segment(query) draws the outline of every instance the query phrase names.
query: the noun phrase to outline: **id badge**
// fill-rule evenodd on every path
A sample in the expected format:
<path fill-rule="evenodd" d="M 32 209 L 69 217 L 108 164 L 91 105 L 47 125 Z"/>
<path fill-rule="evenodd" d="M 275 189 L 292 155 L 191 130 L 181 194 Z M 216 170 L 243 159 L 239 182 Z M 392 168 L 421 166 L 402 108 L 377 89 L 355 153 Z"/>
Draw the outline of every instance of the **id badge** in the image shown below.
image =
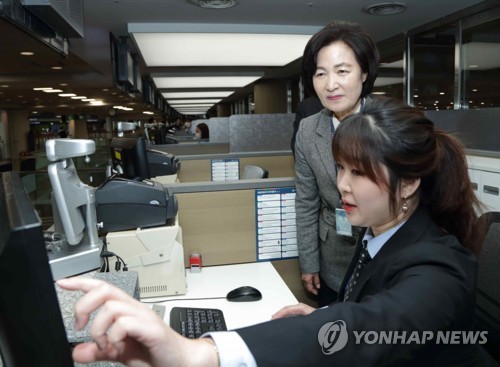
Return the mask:
<path fill-rule="evenodd" d="M 347 215 L 345 210 L 340 208 L 336 208 L 335 210 L 336 220 L 336 228 L 337 234 L 352 237 L 352 227 L 350 223 L 347 218 Z"/>

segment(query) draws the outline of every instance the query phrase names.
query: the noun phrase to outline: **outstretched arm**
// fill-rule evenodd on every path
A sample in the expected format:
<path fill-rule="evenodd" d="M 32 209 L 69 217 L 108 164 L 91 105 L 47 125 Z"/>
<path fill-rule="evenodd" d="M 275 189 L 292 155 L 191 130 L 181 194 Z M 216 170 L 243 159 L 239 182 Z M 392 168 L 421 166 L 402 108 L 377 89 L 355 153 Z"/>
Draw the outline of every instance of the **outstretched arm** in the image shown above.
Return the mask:
<path fill-rule="evenodd" d="M 183 337 L 171 329 L 147 306 L 134 299 L 119 289 L 101 280 L 76 277 L 57 281 L 56 285 L 68 290 L 79 290 L 86 293 L 75 306 L 75 326 L 77 330 L 81 329 L 88 323 L 90 315 L 93 311 L 100 309 L 95 317 L 90 330 L 94 342 L 78 344 L 73 351 L 73 357 L 76 362 L 85 363 L 104 360 L 121 362 L 129 366 L 142 366 L 146 363 L 151 366 L 218 366 L 218 358 L 217 353 L 210 339 L 203 339 L 191 340 Z"/>

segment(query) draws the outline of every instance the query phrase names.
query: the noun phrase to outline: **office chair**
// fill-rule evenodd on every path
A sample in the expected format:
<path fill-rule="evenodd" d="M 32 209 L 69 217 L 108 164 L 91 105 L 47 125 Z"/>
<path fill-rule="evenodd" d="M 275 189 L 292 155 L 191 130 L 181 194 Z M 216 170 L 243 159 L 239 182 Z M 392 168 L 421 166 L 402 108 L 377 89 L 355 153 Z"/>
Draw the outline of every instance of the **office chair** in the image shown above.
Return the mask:
<path fill-rule="evenodd" d="M 253 165 L 246 165 L 243 172 L 242 179 L 253 179 L 264 178 L 268 178 L 268 171 L 265 169 L 261 167 Z"/>
<path fill-rule="evenodd" d="M 483 346 L 484 350 L 497 362 L 490 361 L 492 366 L 500 365 L 500 284 L 499 280 L 500 274 L 500 212 L 489 212 L 484 214 L 478 219 L 478 224 L 486 233 L 478 260 L 478 276 L 476 294 L 476 310 L 475 314 L 476 324 L 476 329 L 480 331 L 488 331 L 488 342 Z"/>

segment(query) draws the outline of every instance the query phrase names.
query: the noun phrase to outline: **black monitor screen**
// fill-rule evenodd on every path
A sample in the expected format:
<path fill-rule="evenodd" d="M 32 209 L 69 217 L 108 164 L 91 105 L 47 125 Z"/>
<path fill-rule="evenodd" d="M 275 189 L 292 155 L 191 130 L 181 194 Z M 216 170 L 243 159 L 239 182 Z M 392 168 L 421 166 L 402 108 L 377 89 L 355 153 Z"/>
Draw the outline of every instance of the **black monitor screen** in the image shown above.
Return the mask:
<path fill-rule="evenodd" d="M 139 180 L 147 179 L 151 178 L 147 154 L 146 141 L 144 137 L 135 138 L 121 137 L 114 137 L 110 143 L 112 164 L 114 170 L 118 172 L 120 176 L 128 179 Z"/>
<path fill-rule="evenodd" d="M 166 144 L 166 141 L 167 129 L 165 126 L 161 126 L 161 127 L 156 128 L 154 132 L 154 140 L 156 145 L 161 145 Z"/>
<path fill-rule="evenodd" d="M 73 366 L 70 349 L 65 330 L 45 247 L 41 222 L 22 186 L 19 176 L 14 172 L 7 172 L 2 174 L 0 182 L 0 353 L 4 366 L 13 367 L 40 366 Z"/>

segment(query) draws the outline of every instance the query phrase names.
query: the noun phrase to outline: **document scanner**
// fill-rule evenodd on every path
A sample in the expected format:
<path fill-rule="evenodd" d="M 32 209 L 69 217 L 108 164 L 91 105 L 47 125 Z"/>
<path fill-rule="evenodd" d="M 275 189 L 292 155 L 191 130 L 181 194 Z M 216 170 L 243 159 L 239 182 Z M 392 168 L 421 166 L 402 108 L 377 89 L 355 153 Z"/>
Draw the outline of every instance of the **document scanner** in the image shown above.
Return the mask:
<path fill-rule="evenodd" d="M 138 181 L 112 176 L 101 185 L 96 191 L 96 201 L 97 221 L 102 232 L 106 234 L 107 250 L 125 263 L 128 270 L 135 271 L 139 274 L 139 286 L 141 298 L 186 294 L 184 255 L 182 243 L 182 232 L 177 220 L 177 203 L 175 195 L 171 194 L 159 182 L 148 180 Z M 113 257 L 110 262 L 110 270 L 113 271 L 115 261 Z"/>
<path fill-rule="evenodd" d="M 101 232 L 105 233 L 140 228 L 146 228 L 158 226 L 163 226 L 174 220 L 177 213 L 177 202 L 175 196 L 170 194 L 160 183 L 149 180 L 138 181 L 112 176 L 101 185 L 96 191 L 96 202 L 97 222 L 100 228 Z"/>

